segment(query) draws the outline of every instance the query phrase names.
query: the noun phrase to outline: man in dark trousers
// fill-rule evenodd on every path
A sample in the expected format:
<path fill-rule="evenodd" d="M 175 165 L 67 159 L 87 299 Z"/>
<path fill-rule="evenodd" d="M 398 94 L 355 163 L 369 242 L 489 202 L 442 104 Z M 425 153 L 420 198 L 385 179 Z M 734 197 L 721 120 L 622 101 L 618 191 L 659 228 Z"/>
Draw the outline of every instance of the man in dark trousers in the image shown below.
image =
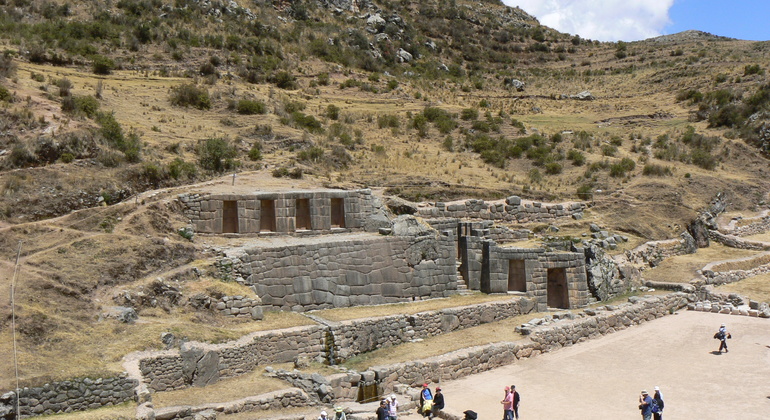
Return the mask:
<path fill-rule="evenodd" d="M 512 408 L 514 417 L 518 420 L 519 416 L 518 412 L 520 400 L 520 396 L 516 389 L 515 385 L 511 385 L 511 392 L 513 395 L 513 403 Z"/>
<path fill-rule="evenodd" d="M 444 398 L 440 387 L 436 387 L 435 392 L 435 396 L 434 394 L 433 398 L 432 417 L 438 416 L 438 413 L 445 407 Z"/>
<path fill-rule="evenodd" d="M 388 420 L 389 418 L 388 400 L 382 400 L 379 407 L 376 412 L 377 416 L 377 420 Z"/>

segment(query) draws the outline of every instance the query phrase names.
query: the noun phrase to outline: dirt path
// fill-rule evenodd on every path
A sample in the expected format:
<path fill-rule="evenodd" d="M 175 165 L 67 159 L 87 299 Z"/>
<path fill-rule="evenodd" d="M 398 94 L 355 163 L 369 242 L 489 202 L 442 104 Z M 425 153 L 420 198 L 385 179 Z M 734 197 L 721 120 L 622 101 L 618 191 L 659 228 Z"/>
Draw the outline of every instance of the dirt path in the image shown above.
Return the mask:
<path fill-rule="evenodd" d="M 637 400 L 640 390 L 660 386 L 666 406 L 665 420 L 721 420 L 725 419 L 764 420 L 770 417 L 770 320 L 755 318 L 694 312 L 682 312 L 674 316 L 669 316 L 598 339 L 593 340 L 492 371 L 455 381 L 441 383 L 447 402 L 447 410 L 457 415 L 468 409 L 477 411 L 480 420 L 496 420 L 502 417 L 501 399 L 506 385 L 515 384 L 522 397 L 520 413 L 525 420 L 582 419 L 640 419 Z M 730 353 L 714 354 L 719 342 L 711 337 L 723 321 L 735 337 L 728 342 Z M 416 414 L 400 416 L 401 420 L 419 419 Z"/>

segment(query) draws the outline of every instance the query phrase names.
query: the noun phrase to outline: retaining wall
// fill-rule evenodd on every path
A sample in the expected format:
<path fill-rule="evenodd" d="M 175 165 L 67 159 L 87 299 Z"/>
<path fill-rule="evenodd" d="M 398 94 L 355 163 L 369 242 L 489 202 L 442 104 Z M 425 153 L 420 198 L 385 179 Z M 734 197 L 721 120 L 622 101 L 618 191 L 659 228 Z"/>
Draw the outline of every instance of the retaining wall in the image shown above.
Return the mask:
<path fill-rule="evenodd" d="M 519 196 L 510 196 L 503 201 L 487 202 L 483 200 L 471 199 L 461 203 L 451 203 L 437 202 L 431 207 L 422 207 L 418 209 L 418 215 L 425 218 L 468 218 L 488 220 L 513 221 L 521 223 L 536 222 L 546 222 L 563 217 L 579 217 L 587 206 L 583 203 L 549 204 L 538 202 L 523 202 Z"/>
<path fill-rule="evenodd" d="M 592 310 L 596 315 L 583 317 L 573 320 L 566 320 L 535 328 L 527 339 L 516 342 L 503 342 L 463 349 L 440 356 L 398 364 L 373 367 L 371 369 L 380 385 L 382 393 L 391 393 L 400 383 L 415 387 L 425 382 L 438 382 L 442 380 L 451 380 L 482 372 L 513 363 L 522 358 L 532 357 L 542 353 L 608 334 L 667 315 L 686 306 L 694 296 L 681 293 L 675 293 L 670 295 L 632 299 L 635 303 L 627 303 L 603 310 Z M 357 381 L 361 380 L 368 372 L 363 372 Z"/>
<path fill-rule="evenodd" d="M 385 236 L 373 234 L 363 234 L 343 240 L 304 243 L 284 246 L 257 246 L 226 252 L 226 258 L 246 285 L 253 285 L 263 304 L 278 309 L 298 312 L 320 309 L 403 302 L 426 298 L 447 297 L 457 292 L 457 279 L 455 242 L 451 235 L 439 235 L 434 232 L 430 235 L 414 236 Z"/>
<path fill-rule="evenodd" d="M 726 246 L 739 249 L 760 250 L 770 250 L 770 243 L 757 241 L 746 240 L 738 236 L 730 235 L 726 235 L 714 230 L 709 230 L 709 238 Z"/>
<path fill-rule="evenodd" d="M 21 388 L 19 394 L 19 410 L 22 417 L 57 414 L 99 408 L 104 406 L 115 405 L 136 400 L 134 389 L 139 382 L 122 374 L 118 377 L 93 379 L 87 378 L 82 378 L 46 384 L 41 387 L 29 387 Z M 13 395 L 8 396 L 13 400 L 9 401 L 11 407 L 15 407 L 15 400 Z"/>

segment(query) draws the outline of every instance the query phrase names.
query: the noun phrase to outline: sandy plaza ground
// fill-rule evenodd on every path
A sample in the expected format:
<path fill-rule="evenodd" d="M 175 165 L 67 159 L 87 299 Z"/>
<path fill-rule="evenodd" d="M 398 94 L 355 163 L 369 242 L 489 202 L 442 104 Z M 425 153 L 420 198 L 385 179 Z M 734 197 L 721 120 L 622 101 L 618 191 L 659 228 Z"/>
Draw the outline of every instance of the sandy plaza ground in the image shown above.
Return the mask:
<path fill-rule="evenodd" d="M 497 420 L 502 418 L 502 401 L 505 386 L 515 384 L 521 396 L 520 416 L 525 420 L 584 419 L 600 420 L 639 419 L 638 396 L 643 388 L 652 394 L 654 385 L 661 388 L 665 404 L 664 420 L 723 420 L 727 419 L 766 420 L 770 418 L 770 320 L 766 319 L 688 311 L 681 311 L 675 315 L 662 318 L 618 332 L 487 372 L 458 380 L 441 382 L 449 413 L 462 416 L 462 412 L 469 409 L 477 411 L 480 420 Z M 712 337 L 723 321 L 734 338 L 728 341 L 729 353 L 717 354 L 719 342 Z M 398 416 L 402 420 L 419 419 L 417 414 Z"/>

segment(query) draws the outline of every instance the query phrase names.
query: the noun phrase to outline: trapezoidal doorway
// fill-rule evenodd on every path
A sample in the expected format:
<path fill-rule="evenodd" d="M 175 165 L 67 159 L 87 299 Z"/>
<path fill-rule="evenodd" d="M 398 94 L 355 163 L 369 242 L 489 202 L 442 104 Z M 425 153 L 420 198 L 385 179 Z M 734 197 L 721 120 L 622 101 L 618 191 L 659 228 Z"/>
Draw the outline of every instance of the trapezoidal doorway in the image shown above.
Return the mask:
<path fill-rule="evenodd" d="M 547 270 L 547 306 L 552 308 L 569 309 L 569 304 L 566 273 L 565 268 L 552 268 Z"/>
<path fill-rule="evenodd" d="M 222 214 L 222 233 L 238 233 L 238 218 L 237 201 L 232 201 L 226 200 L 223 201 Z"/>
<path fill-rule="evenodd" d="M 525 260 L 510 259 L 508 266 L 508 291 L 522 292 L 526 292 L 526 279 Z"/>
<path fill-rule="evenodd" d="M 275 200 L 260 200 L 260 232 L 274 232 L 276 229 Z"/>
<path fill-rule="evenodd" d="M 344 198 L 331 198 L 330 202 L 331 208 L 331 228 L 345 228 L 345 221 L 344 202 Z"/>
<path fill-rule="evenodd" d="M 297 199 L 295 202 L 295 210 L 296 230 L 311 230 L 311 222 L 310 203 L 310 199 Z"/>

